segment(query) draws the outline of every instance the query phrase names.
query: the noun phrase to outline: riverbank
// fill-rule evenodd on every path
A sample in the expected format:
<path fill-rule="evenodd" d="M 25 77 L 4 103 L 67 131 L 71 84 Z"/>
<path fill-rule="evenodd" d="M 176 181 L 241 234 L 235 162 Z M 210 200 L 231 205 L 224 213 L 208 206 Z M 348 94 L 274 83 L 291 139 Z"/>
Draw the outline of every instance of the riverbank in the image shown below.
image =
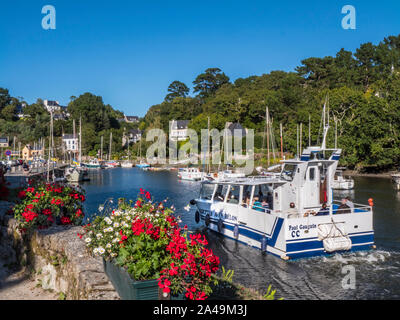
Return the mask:
<path fill-rule="evenodd" d="M 391 175 L 399 172 L 393 171 L 378 173 L 360 173 L 356 171 L 347 170 L 343 172 L 343 175 L 348 176 L 361 177 L 380 178 L 391 179 Z"/>

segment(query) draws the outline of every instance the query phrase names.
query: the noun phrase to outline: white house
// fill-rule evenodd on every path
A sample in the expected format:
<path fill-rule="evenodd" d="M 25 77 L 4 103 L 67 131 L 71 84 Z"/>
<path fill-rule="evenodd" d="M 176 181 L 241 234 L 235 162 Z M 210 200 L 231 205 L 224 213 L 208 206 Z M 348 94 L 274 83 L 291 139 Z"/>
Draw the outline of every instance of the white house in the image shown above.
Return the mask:
<path fill-rule="evenodd" d="M 62 137 L 63 143 L 66 151 L 78 152 L 78 138 L 76 134 L 74 139 L 74 135 L 70 134 L 64 134 Z"/>
<path fill-rule="evenodd" d="M 58 101 L 46 100 L 44 100 L 44 104 L 48 112 L 52 112 L 54 113 L 56 111 L 61 111 L 61 106 L 60 106 Z"/>
<path fill-rule="evenodd" d="M 190 121 L 188 120 L 174 120 L 170 121 L 170 129 L 169 133 L 171 141 L 183 141 L 188 139 L 189 138 L 188 133 L 188 125 Z"/>

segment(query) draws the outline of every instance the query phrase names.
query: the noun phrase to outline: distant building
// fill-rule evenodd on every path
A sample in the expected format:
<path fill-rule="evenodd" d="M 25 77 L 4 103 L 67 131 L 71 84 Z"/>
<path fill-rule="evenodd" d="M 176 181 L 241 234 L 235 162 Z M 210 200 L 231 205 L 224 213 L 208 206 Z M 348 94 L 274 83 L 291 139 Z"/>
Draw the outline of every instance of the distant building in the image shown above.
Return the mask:
<path fill-rule="evenodd" d="M 16 114 L 19 118 L 23 118 L 26 117 L 24 113 L 24 108 L 26 107 L 26 103 L 21 103 L 16 106 Z"/>
<path fill-rule="evenodd" d="M 142 131 L 138 129 L 131 129 L 128 134 L 130 144 L 131 143 L 135 143 L 140 141 L 142 136 Z"/>
<path fill-rule="evenodd" d="M 33 147 L 29 144 L 25 146 L 22 151 L 22 156 L 23 160 L 31 161 L 39 158 L 43 158 L 44 156 L 44 152 L 43 148 L 39 147 L 40 146 Z"/>
<path fill-rule="evenodd" d="M 65 151 L 77 152 L 78 152 L 78 138 L 75 134 L 75 139 L 73 134 L 65 134 L 62 136 L 62 140 L 65 150 Z"/>
<path fill-rule="evenodd" d="M 174 120 L 170 121 L 170 126 L 169 135 L 171 140 L 174 141 L 183 141 L 188 139 L 189 137 L 187 132 L 188 130 L 188 125 L 190 121 L 188 120 Z"/>
<path fill-rule="evenodd" d="M 239 136 L 241 132 L 241 137 L 245 137 L 247 134 L 247 129 L 243 128 L 243 126 L 239 123 L 226 122 L 225 129 L 228 129 L 231 133 L 232 136 Z"/>
<path fill-rule="evenodd" d="M 9 147 L 9 142 L 8 137 L 0 137 L 0 146 L 1 148 L 5 148 Z"/>
<path fill-rule="evenodd" d="M 139 121 L 139 117 L 137 116 L 128 116 L 124 115 L 124 118 L 125 122 L 130 123 L 138 123 Z"/>
<path fill-rule="evenodd" d="M 52 112 L 53 113 L 57 111 L 61 111 L 61 106 L 60 106 L 58 101 L 48 100 L 44 100 L 44 104 L 48 112 Z"/>
<path fill-rule="evenodd" d="M 128 131 L 128 134 L 124 134 L 122 138 L 122 146 L 126 146 L 128 142 L 134 144 L 140 141 L 142 137 L 142 131 L 138 129 L 132 129 Z"/>
<path fill-rule="evenodd" d="M 65 106 L 61 106 L 58 101 L 48 100 L 44 100 L 44 104 L 46 108 L 49 113 L 53 113 L 53 119 L 58 120 L 65 120 L 69 117 L 69 113 L 67 111 L 67 107 Z"/>

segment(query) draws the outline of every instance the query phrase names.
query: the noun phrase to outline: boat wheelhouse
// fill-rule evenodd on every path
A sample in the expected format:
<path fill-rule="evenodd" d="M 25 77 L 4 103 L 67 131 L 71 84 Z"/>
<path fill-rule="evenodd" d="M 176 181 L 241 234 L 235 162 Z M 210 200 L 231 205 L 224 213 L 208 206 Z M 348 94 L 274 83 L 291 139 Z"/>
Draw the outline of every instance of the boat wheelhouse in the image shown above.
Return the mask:
<path fill-rule="evenodd" d="M 308 257 L 350 251 L 374 249 L 373 210 L 371 205 L 352 204 L 348 205 L 334 200 L 332 185 L 342 149 L 325 149 L 328 127 L 326 127 L 322 147 L 309 147 L 296 159 L 282 161 L 283 166 L 280 174 L 267 177 L 252 177 L 240 179 L 228 179 L 224 181 L 203 181 L 199 198 L 190 202 L 196 205 L 197 209 L 195 218 L 197 222 L 203 221 L 208 228 L 231 238 L 285 259 Z"/>

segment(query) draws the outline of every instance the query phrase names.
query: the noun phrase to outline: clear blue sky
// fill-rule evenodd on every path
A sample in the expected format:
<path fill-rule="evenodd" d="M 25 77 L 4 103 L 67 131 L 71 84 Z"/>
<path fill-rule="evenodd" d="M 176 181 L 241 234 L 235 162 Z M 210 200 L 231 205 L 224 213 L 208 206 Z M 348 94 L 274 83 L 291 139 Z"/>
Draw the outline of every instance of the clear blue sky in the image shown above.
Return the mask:
<path fill-rule="evenodd" d="M 77 96 L 88 91 L 102 96 L 105 102 L 129 115 L 143 116 L 151 105 L 160 103 L 167 93 L 167 87 L 174 80 L 184 81 L 190 88 L 195 77 L 209 67 L 220 67 L 232 80 L 253 75 L 259 75 L 275 70 L 291 71 L 305 58 L 313 56 L 319 57 L 334 55 L 342 48 L 354 51 L 361 43 L 368 42 L 379 43 L 385 36 L 400 34 L 400 1 L 350 0 L 346 1 L 326 0 L 294 1 L 245 0 L 205 0 L 201 1 L 185 0 L 124 1 L 86 0 L 2 0 L 0 7 L 0 87 L 8 88 L 12 96 L 21 96 L 31 104 L 38 98 L 59 100 L 65 106 L 72 95 Z M 341 8 L 348 4 L 355 6 L 357 13 L 357 30 L 345 30 L 341 28 L 342 13 Z M 41 26 L 43 5 L 52 4 L 56 10 L 56 30 L 44 30 Z"/>

